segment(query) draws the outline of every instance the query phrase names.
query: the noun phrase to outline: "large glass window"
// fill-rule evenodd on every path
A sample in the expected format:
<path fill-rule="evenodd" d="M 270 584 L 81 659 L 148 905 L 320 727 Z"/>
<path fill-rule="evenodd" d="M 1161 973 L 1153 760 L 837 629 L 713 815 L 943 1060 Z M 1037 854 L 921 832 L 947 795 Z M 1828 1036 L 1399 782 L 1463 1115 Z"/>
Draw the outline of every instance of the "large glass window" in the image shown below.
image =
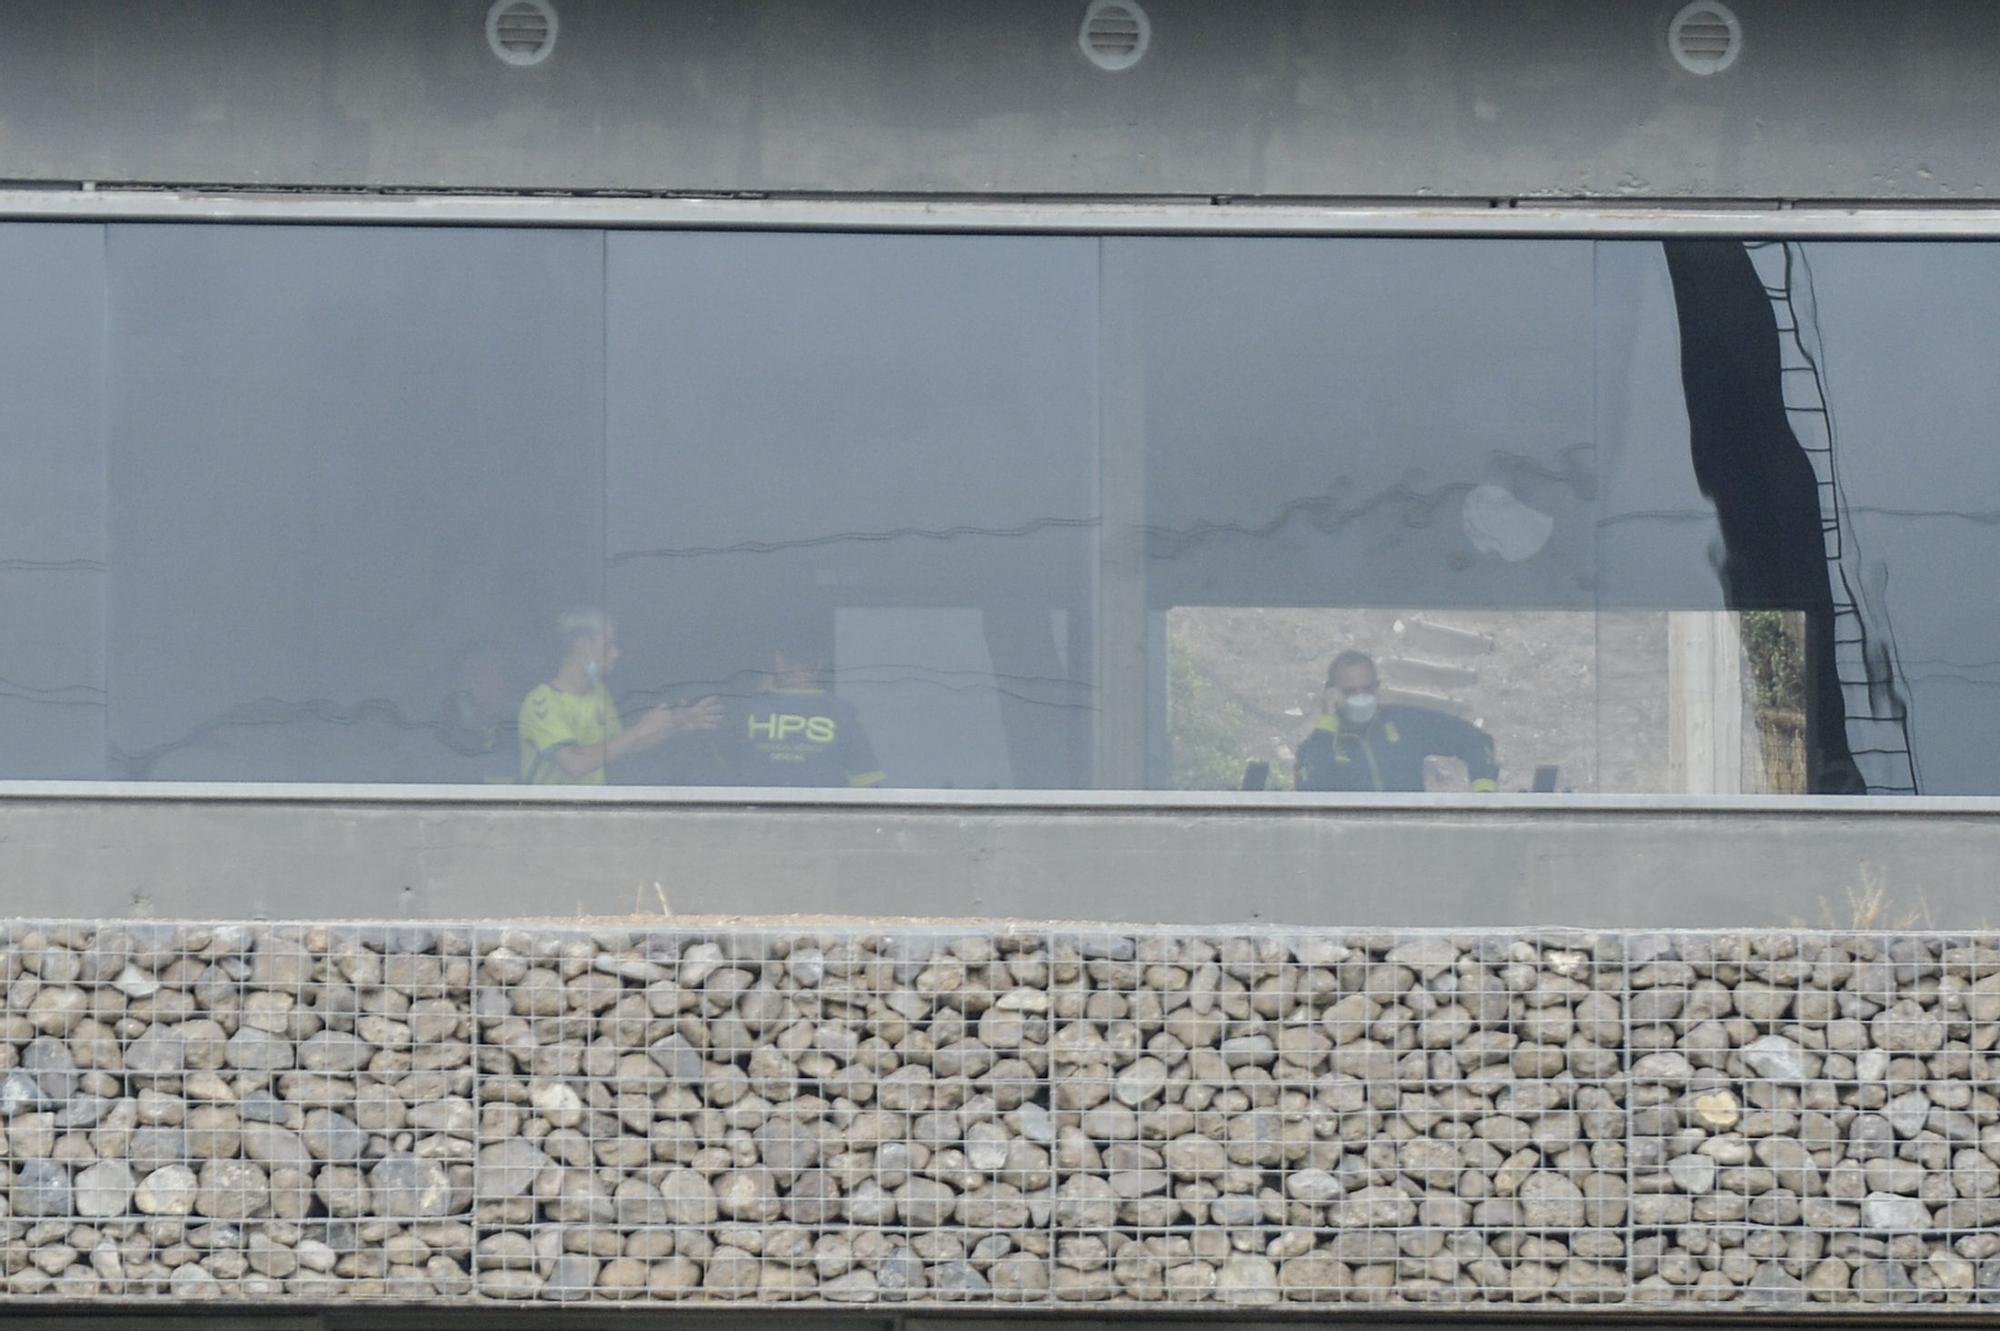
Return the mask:
<path fill-rule="evenodd" d="M 0 778 L 836 787 L 1996 793 L 2000 632 L 1975 593 L 2000 528 L 2000 383 L 1985 368 L 2000 337 L 2000 246 L 1979 243 L 1023 236 L 19 223 L 0 225 L 0 614 Z"/>

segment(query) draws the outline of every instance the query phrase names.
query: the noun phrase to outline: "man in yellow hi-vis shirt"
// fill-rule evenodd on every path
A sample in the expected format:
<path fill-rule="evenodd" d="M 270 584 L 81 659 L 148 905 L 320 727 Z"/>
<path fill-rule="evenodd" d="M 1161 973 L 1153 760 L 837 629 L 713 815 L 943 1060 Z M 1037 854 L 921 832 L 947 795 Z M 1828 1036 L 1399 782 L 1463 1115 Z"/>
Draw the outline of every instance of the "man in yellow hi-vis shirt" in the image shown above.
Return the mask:
<path fill-rule="evenodd" d="M 618 657 L 614 626 L 601 610 L 579 607 L 560 616 L 557 627 L 565 654 L 553 679 L 529 692 L 519 712 L 520 778 L 525 784 L 605 784 L 607 766 L 625 755 L 652 748 L 674 734 L 713 729 L 721 717 L 721 704 L 712 697 L 684 707 L 654 706 L 628 727 L 623 724 L 604 680 Z"/>

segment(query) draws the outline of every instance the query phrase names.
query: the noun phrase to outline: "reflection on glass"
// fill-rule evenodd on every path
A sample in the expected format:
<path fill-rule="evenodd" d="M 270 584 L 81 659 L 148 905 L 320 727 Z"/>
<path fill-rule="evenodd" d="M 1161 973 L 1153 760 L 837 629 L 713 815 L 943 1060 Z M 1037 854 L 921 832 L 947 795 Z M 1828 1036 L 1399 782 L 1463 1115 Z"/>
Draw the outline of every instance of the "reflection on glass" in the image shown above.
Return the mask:
<path fill-rule="evenodd" d="M 1804 793 L 1804 618 L 1796 613 L 1375 610 L 1183 607 L 1167 615 L 1173 785 L 1181 789 L 1237 789 L 1248 763 L 1267 769 L 1265 789 L 1293 789 L 1308 744 L 1324 754 L 1330 733 L 1349 737 L 1344 785 L 1318 780 L 1314 788 L 1455 791 L 1480 790 L 1484 755 L 1466 732 L 1490 742 L 1498 790 L 1624 793 Z M 1337 696 L 1321 684 L 1343 653 L 1367 653 L 1376 669 L 1378 718 L 1341 717 Z M 1373 737 L 1379 775 L 1367 769 L 1362 737 L 1373 726 L 1416 713 L 1427 719 L 1406 741 Z M 1405 742 L 1433 746 L 1412 778 Z"/>
<path fill-rule="evenodd" d="M 2000 302 L 2000 244 L 660 233 L 560 229 L 0 224 L 0 472 L 14 506 L 0 536 L 0 776 L 13 778 L 959 788 L 1286 788 L 1308 742 L 1376 770 L 1332 788 L 1664 793 L 1998 793 L 2000 625 L 1977 601 L 2000 529 L 2000 379 L 1989 372 Z M 1326 689 L 1339 652 L 1365 653 L 1375 677 Z"/>

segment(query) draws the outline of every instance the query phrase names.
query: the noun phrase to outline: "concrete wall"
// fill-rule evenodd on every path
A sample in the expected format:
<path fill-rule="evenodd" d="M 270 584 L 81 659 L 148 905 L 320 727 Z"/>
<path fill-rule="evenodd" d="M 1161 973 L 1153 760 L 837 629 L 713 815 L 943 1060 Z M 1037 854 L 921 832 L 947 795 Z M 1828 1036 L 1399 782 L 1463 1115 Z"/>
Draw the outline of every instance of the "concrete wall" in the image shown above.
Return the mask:
<path fill-rule="evenodd" d="M 554 54 L 531 69 L 504 66 L 487 49 L 483 0 L 349 0 L 304 6 L 244 0 L 25 0 L 10 7 L 0 55 L 0 180 L 496 189 L 1468 197 L 1992 200 L 2000 190 L 2000 145 L 1987 130 L 2000 116 L 2000 11 L 1980 1 L 1736 0 L 1745 46 L 1733 68 L 1705 79 L 1681 71 L 1664 45 L 1679 0 L 1549 0 L 1471 5 L 1452 0 L 1149 0 L 1154 45 L 1136 69 L 1099 72 L 1078 51 L 1081 0 L 1027 0 L 1001 5 L 805 0 L 554 0 L 561 24 Z"/>
<path fill-rule="evenodd" d="M 1882 1305 L 1976 1314 L 2000 1293 L 2000 937 L 1759 932 L 1729 935 L 992 928 L 561 928 L 489 923 L 309 926 L 0 924 L 0 1301 L 511 1304 L 1123 1309 L 1367 1307 L 1729 1309 L 1802 1317 Z"/>
<path fill-rule="evenodd" d="M 1990 866 L 2000 859 L 2000 825 L 1991 800 L 1802 799 L 1682 801 L 1611 797 L 1244 797 L 1158 793 L 1144 795 L 916 794 L 891 802 L 839 792 L 686 794 L 418 788 L 39 787 L 14 786 L 0 803 L 0 878 L 10 910 L 123 918 L 362 918 L 804 915 L 1446 927 L 1558 924 L 1597 927 L 1746 927 L 1853 923 L 1855 893 L 1882 893 L 1875 923 L 1973 929 L 1995 923 Z"/>

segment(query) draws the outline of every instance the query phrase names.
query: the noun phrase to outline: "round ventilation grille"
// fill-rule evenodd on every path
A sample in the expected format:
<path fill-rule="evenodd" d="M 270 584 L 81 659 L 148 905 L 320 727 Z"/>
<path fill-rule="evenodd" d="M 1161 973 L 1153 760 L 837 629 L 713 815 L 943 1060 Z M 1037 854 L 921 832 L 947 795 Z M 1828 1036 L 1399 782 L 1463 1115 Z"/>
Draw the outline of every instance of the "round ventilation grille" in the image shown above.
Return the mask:
<path fill-rule="evenodd" d="M 1669 27 L 1668 44 L 1675 61 L 1689 73 L 1701 76 L 1718 74 L 1733 65 L 1741 52 L 1742 36 L 1739 19 L 1728 7 L 1714 0 L 1696 0 L 1677 12 Z"/>
<path fill-rule="evenodd" d="M 1108 71 L 1122 71 L 1135 65 L 1144 57 L 1150 42 L 1150 21 L 1142 8 L 1129 0 L 1092 0 L 1085 13 L 1079 34 L 1079 43 L 1083 53 L 1095 66 Z"/>
<path fill-rule="evenodd" d="M 546 0 L 497 0 L 488 13 L 486 24 L 487 39 L 494 54 L 505 63 L 518 66 L 530 66 L 540 63 L 550 55 L 557 39 L 559 23 L 555 11 Z"/>

